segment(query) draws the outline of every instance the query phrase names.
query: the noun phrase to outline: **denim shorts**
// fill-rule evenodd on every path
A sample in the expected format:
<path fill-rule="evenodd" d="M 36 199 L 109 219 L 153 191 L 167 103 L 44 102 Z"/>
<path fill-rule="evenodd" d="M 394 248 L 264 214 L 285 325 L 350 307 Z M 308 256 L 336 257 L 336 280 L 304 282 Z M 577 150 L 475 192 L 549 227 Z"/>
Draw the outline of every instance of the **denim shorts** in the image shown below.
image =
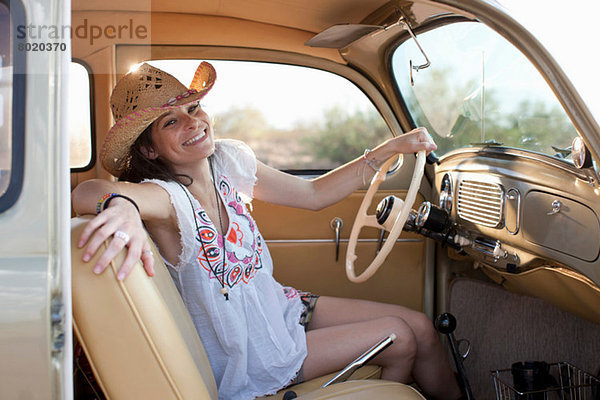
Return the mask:
<path fill-rule="evenodd" d="M 315 307 L 319 296 L 313 294 L 309 292 L 300 292 L 300 298 L 302 302 L 304 308 L 299 321 L 306 331 L 310 322 Z M 290 383 L 289 386 L 295 385 L 304 381 L 303 367 L 301 367 L 296 376 Z"/>
<path fill-rule="evenodd" d="M 306 331 L 311 320 L 313 313 L 315 307 L 319 296 L 308 292 L 300 292 L 300 298 L 304 308 L 302 314 L 301 314 L 299 323 L 303 326 Z"/>

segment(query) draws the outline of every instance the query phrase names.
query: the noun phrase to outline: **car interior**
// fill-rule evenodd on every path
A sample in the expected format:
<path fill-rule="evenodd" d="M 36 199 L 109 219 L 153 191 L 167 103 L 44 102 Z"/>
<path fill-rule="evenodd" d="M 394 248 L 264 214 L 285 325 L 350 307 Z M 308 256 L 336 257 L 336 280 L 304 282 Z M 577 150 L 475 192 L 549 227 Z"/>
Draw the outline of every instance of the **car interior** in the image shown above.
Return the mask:
<path fill-rule="evenodd" d="M 386 302 L 425 312 L 433 320 L 441 313 L 452 313 L 455 330 L 441 334 L 458 373 L 463 369 L 475 399 L 516 399 L 510 365 L 527 361 L 547 362 L 562 388 L 582 387 L 588 396 L 560 398 L 597 398 L 600 369 L 600 177 L 589 145 L 600 129 L 560 68 L 535 39 L 492 1 L 369 0 L 148 1 L 72 0 L 71 23 L 73 27 L 70 102 L 71 189 L 91 178 L 115 179 L 100 164 L 97 154 L 113 121 L 109 105 L 110 92 L 121 76 L 144 61 L 163 69 L 187 84 L 200 60 L 213 63 L 218 75 L 214 91 L 202 100 L 214 121 L 217 138 L 231 137 L 247 142 L 260 160 L 275 168 L 310 179 L 356 158 L 385 139 L 424 125 L 439 148 L 428 157 L 407 155 L 378 174 L 380 181 L 374 180 L 339 203 L 319 211 L 300 210 L 253 200 L 252 213 L 274 258 L 276 281 L 313 293 Z M 119 261 L 99 277 L 81 259 L 81 250 L 72 244 L 73 331 L 85 355 L 75 359 L 76 398 L 188 398 L 217 399 L 216 385 L 199 338 L 160 257 L 156 256 L 157 276 L 149 279 L 140 265 L 123 283 L 115 279 Z M 320 388 L 333 374 L 283 390 L 272 398 L 281 398 L 291 389 L 302 399 L 423 398 L 418 387 L 379 380 L 379 367 L 370 365 L 358 370 L 349 381 Z M 73 241 L 90 217 L 72 215 L 71 225 Z M 564 369 L 578 376 L 563 385 Z M 361 276 L 374 263 L 376 271 Z M 7 181 L 0 176 L 0 194 Z"/>

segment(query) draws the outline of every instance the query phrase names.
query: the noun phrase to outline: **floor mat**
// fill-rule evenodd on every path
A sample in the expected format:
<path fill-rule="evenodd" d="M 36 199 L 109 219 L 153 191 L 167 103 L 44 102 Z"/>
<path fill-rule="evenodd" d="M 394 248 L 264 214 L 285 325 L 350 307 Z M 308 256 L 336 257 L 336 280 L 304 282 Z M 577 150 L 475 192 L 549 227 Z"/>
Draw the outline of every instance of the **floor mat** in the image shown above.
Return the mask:
<path fill-rule="evenodd" d="M 567 361 L 586 371 L 597 375 L 600 371 L 600 326 L 565 312 L 542 300 L 508 292 L 498 285 L 460 277 L 451 284 L 449 310 L 457 319 L 458 323 L 455 335 L 457 339 L 467 338 L 471 343 L 471 352 L 464 363 L 475 399 L 479 400 L 496 398 L 493 382 L 490 371 L 499 369 L 510 368 L 511 364 L 518 361 L 530 360 L 552 362 Z"/>

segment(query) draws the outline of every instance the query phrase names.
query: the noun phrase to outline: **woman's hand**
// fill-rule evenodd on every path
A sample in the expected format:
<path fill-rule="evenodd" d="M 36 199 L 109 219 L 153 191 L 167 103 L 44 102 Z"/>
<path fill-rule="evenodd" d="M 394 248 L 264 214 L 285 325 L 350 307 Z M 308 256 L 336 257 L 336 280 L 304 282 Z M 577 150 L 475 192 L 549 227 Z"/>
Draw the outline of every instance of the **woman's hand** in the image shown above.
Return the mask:
<path fill-rule="evenodd" d="M 382 152 L 377 156 L 383 161 L 396 154 L 401 153 L 405 154 L 414 153 L 424 150 L 429 154 L 432 151 L 436 150 L 438 148 L 425 127 L 419 127 L 399 136 L 389 139 L 375 149 L 374 151 Z"/>
<path fill-rule="evenodd" d="M 117 278 L 122 281 L 131 271 L 137 261 L 141 258 L 144 268 L 149 276 L 154 276 L 153 261 L 153 254 L 149 243 L 139 214 L 134 205 L 125 199 L 114 197 L 108 207 L 88 223 L 84 229 L 78 241 L 78 247 L 81 248 L 87 244 L 83 257 L 83 261 L 88 262 L 96 253 L 99 248 L 110 236 L 114 237 L 108 247 L 101 255 L 93 269 L 96 274 L 102 273 L 113 259 L 124 247 L 128 247 L 126 259 L 119 269 Z"/>

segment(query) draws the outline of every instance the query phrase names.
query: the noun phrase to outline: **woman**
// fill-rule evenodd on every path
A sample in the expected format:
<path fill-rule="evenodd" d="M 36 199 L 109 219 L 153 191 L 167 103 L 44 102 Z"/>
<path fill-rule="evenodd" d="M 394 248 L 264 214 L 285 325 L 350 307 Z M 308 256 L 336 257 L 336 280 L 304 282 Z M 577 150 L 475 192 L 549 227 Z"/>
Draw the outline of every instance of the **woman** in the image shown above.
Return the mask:
<path fill-rule="evenodd" d="M 115 236 L 94 267 L 94 272 L 100 274 L 123 247 L 127 247 L 128 254 L 117 275 L 124 280 L 140 257 L 148 274 L 153 275 L 152 255 L 145 234 L 144 225 L 159 248 L 194 322 L 208 354 L 219 390 L 219 398 L 246 399 L 276 392 L 290 383 L 310 379 L 342 368 L 382 337 L 395 333 L 398 339 L 373 361 L 382 367 L 382 378 L 402 382 L 416 381 L 426 394 L 434 398 L 458 398 L 460 393 L 446 356 L 431 322 L 422 314 L 399 306 L 305 294 L 281 286 L 272 278 L 272 262 L 267 248 L 245 204 L 254 198 L 281 205 L 317 210 L 338 202 L 361 186 L 364 179 L 372 177 L 381 162 L 398 153 L 409 153 L 436 149 L 425 129 L 421 128 L 387 141 L 362 157 L 314 180 L 307 180 L 280 172 L 257 161 L 250 149 L 241 142 L 229 140 L 215 141 L 210 119 L 197 103 L 214 85 L 216 73 L 209 63 L 201 63 L 189 89 L 170 75 L 147 64 L 124 76 L 117 84 L 111 97 L 111 106 L 116 122 L 108 134 L 101 153 L 102 165 L 114 175 L 128 182 L 86 181 L 73 191 L 74 209 L 79 214 L 99 213 L 87 226 L 78 241 L 79 248 L 87 245 L 83 258 L 88 262 L 107 238 Z"/>

